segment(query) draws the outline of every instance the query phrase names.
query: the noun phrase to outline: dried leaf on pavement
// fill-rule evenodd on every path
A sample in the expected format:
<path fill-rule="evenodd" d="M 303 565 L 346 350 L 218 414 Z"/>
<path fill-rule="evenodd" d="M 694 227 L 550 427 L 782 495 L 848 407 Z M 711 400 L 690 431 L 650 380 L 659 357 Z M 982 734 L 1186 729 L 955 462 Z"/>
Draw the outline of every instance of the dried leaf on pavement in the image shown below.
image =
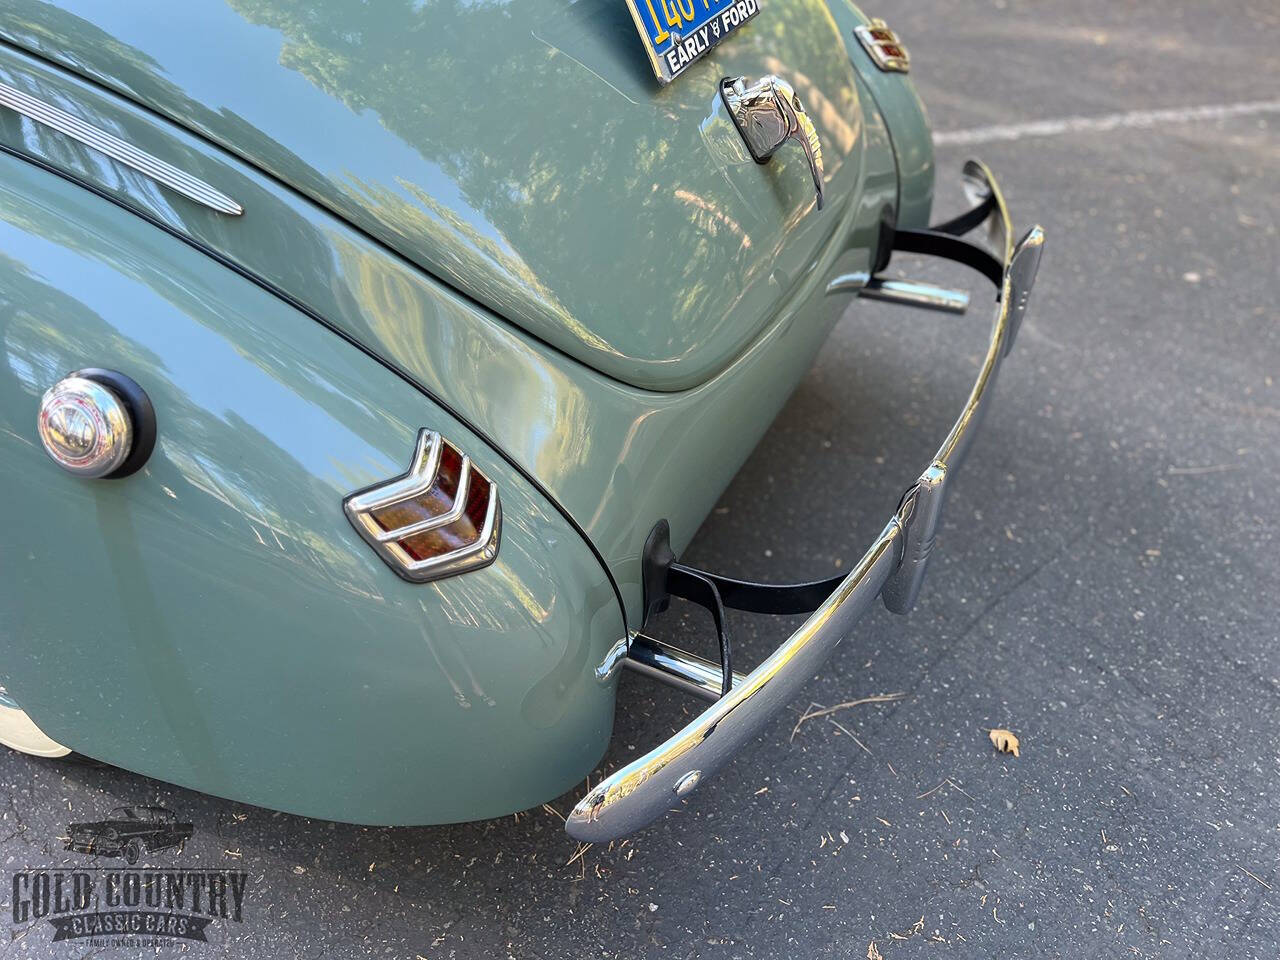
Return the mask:
<path fill-rule="evenodd" d="M 998 751 L 1006 753 L 1011 753 L 1016 757 L 1020 756 L 1019 750 L 1020 744 L 1019 740 L 1010 730 L 997 728 L 989 731 L 990 740 Z"/>

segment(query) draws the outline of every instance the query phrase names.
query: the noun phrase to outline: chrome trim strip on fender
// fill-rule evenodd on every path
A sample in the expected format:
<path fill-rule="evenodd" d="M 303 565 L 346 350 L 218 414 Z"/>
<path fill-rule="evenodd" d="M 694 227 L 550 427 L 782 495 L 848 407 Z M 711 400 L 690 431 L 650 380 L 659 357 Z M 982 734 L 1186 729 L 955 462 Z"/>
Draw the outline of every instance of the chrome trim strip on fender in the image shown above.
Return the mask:
<path fill-rule="evenodd" d="M 226 215 L 239 216 L 244 212 L 242 206 L 215 188 L 170 164 L 54 106 L 0 82 L 0 104 L 34 121 L 57 131 L 85 145 L 166 186 L 193 201 Z"/>
<path fill-rule="evenodd" d="M 991 395 L 995 377 L 1024 314 L 1046 237 L 1038 225 L 1014 248 L 1008 234 L 1008 211 L 987 167 L 972 160 L 965 168 L 965 175 L 983 181 L 994 202 L 991 220 L 992 239 L 1004 265 L 1000 300 L 994 319 L 987 353 L 967 402 L 937 454 L 854 569 L 794 634 L 744 679 L 735 678 L 730 691 L 663 744 L 604 779 L 578 803 L 565 822 L 568 834 L 581 842 L 610 842 L 648 825 L 679 802 L 753 740 L 850 633 L 878 596 L 892 610 L 908 610 L 918 591 L 937 530 L 946 484 L 964 460 Z M 696 690 L 712 681 L 690 683 Z"/>

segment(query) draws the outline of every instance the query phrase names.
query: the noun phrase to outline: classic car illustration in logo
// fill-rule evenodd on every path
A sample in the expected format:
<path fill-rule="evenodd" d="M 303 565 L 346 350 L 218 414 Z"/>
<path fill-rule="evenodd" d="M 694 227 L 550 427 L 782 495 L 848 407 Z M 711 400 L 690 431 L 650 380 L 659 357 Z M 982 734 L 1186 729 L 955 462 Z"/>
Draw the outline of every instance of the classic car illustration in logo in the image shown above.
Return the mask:
<path fill-rule="evenodd" d="M 669 83 L 700 57 L 760 12 L 760 0 L 626 0 L 644 44 L 652 67 L 660 83 Z"/>
<path fill-rule="evenodd" d="M 179 823 L 172 812 L 160 806 L 133 806 L 114 808 L 103 821 L 70 824 L 65 849 L 100 856 L 123 857 L 130 866 L 136 864 L 146 853 L 181 846 L 193 835 L 192 823 Z"/>

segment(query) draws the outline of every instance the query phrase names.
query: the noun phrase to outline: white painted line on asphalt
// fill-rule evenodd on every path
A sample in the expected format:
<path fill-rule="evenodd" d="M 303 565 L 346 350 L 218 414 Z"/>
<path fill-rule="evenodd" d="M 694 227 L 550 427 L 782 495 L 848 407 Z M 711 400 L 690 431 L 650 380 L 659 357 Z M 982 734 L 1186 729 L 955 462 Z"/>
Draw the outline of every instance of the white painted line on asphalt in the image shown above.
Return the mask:
<path fill-rule="evenodd" d="M 1124 129 L 1147 128 L 1158 125 L 1220 120 L 1238 117 L 1280 112 L 1280 100 L 1153 110 L 1140 110 L 1093 117 L 1071 117 L 1005 125 L 996 125 L 965 130 L 934 132 L 935 146 L 970 145 L 1014 141 L 1028 138 L 1057 136 L 1069 133 L 1096 133 Z"/>

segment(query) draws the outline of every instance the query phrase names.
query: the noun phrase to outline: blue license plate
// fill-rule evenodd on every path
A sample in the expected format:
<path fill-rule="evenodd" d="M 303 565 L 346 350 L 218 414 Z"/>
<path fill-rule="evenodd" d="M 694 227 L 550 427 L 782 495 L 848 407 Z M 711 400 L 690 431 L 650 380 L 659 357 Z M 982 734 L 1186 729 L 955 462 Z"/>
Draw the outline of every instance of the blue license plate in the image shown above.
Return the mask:
<path fill-rule="evenodd" d="M 761 0 L 626 0 L 644 44 L 652 67 L 661 85 L 669 83 L 700 57 L 735 30 L 759 13 Z"/>

